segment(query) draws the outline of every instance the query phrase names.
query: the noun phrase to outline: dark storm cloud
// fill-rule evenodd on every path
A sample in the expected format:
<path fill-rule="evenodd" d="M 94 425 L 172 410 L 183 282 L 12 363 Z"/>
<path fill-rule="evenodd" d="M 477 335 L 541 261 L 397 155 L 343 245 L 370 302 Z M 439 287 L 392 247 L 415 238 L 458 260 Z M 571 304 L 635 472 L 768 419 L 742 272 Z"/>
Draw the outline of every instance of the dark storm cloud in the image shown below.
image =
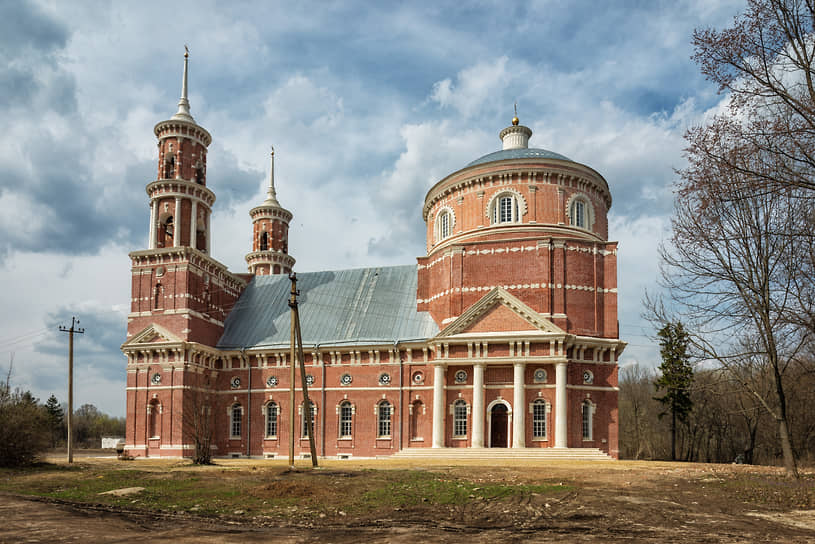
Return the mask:
<path fill-rule="evenodd" d="M 0 3 L 0 53 L 7 57 L 15 57 L 26 51 L 48 52 L 56 48 L 61 48 L 65 46 L 69 34 L 66 28 L 40 11 L 38 7 L 31 2 L 23 2 L 5 1 Z"/>
<path fill-rule="evenodd" d="M 224 210 L 229 208 L 236 202 L 244 201 L 256 193 L 259 180 L 265 176 L 263 172 L 255 170 L 241 168 L 235 156 L 230 152 L 217 144 L 213 144 L 208 153 L 208 157 L 213 158 L 217 157 L 217 160 L 208 160 L 207 177 L 207 184 L 216 195 L 218 209 Z"/>
<path fill-rule="evenodd" d="M 84 329 L 84 333 L 74 335 L 74 356 L 77 373 L 92 372 L 105 379 L 114 380 L 123 380 L 125 375 L 125 360 L 120 349 L 121 344 L 125 341 L 126 315 L 104 308 L 85 306 L 78 308 L 61 308 L 46 317 L 46 325 L 52 330 L 57 331 L 60 326 L 70 328 L 72 317 L 77 317 L 80 322 L 76 327 Z M 50 336 L 36 346 L 35 351 L 41 354 L 67 358 L 68 350 L 68 333 L 61 332 Z M 57 379 L 47 375 L 38 376 L 36 386 L 42 389 L 51 389 L 57 386 L 62 378 Z"/>

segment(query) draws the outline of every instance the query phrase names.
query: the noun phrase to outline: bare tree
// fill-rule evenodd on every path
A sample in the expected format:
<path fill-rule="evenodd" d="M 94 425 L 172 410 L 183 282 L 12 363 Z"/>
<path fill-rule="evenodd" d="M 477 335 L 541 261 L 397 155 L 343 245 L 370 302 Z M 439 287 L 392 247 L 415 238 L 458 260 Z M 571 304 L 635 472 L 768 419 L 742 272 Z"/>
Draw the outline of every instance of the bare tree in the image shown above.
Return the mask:
<path fill-rule="evenodd" d="M 212 444 L 215 425 L 213 418 L 213 405 L 215 398 L 210 383 L 209 376 L 203 373 L 190 374 L 192 380 L 183 391 L 184 405 L 182 420 L 182 431 L 184 435 L 183 443 L 192 442 L 194 449 L 192 459 L 194 464 L 208 465 L 212 463 Z"/>
<path fill-rule="evenodd" d="M 728 160 L 722 161 L 706 156 L 692 155 L 691 165 L 681 172 L 682 182 L 676 203 L 672 242 L 661 249 L 663 280 L 688 323 L 693 345 L 699 357 L 716 360 L 737 377 L 740 363 L 749 358 L 757 362 L 772 378 L 774 389 L 770 399 L 745 381 L 742 385 L 749 390 L 776 421 L 785 467 L 790 474 L 798 474 L 788 426 L 785 374 L 809 338 L 808 332 L 793 324 L 788 317 L 800 308 L 794 297 L 794 278 L 787 272 L 798 267 L 804 256 L 795 234 L 801 230 L 800 223 L 806 216 L 799 190 L 759 191 L 744 169 L 734 170 L 732 164 L 742 164 L 769 174 L 774 162 L 759 150 L 739 143 L 721 151 Z"/>

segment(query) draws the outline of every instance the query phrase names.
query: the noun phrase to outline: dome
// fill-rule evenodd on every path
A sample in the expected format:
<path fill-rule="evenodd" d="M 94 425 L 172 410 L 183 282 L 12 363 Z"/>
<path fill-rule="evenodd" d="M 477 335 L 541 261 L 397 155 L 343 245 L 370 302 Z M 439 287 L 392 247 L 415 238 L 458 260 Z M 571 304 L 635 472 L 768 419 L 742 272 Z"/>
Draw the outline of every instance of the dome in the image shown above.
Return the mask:
<path fill-rule="evenodd" d="M 554 159 L 575 162 L 570 159 L 560 154 L 548 150 L 535 148 L 516 148 L 512 149 L 503 149 L 499 151 L 487 154 L 469 163 L 466 167 L 492 162 L 511 159 Z"/>

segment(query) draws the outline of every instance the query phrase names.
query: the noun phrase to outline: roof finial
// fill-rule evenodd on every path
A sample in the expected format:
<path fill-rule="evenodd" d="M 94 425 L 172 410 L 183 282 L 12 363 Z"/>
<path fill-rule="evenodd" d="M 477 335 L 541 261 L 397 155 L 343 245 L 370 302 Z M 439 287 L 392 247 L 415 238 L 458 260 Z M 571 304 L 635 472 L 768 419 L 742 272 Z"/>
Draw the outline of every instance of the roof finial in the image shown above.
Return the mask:
<path fill-rule="evenodd" d="M 173 119 L 180 119 L 194 122 L 194 120 L 190 113 L 190 107 L 188 97 L 188 68 L 189 48 L 185 43 L 184 68 L 182 82 L 182 88 L 181 97 L 178 104 L 178 111 L 173 117 Z"/>
<path fill-rule="evenodd" d="M 269 186 L 267 192 L 267 198 L 264 203 L 266 205 L 274 205 L 280 207 L 280 205 L 276 197 L 276 193 L 274 185 L 274 148 L 272 145 L 271 152 L 271 166 L 270 171 Z"/>
<path fill-rule="evenodd" d="M 514 107 L 514 111 L 515 115 L 512 120 L 512 125 L 515 126 L 519 125 L 519 119 L 517 115 L 517 102 L 515 102 Z"/>

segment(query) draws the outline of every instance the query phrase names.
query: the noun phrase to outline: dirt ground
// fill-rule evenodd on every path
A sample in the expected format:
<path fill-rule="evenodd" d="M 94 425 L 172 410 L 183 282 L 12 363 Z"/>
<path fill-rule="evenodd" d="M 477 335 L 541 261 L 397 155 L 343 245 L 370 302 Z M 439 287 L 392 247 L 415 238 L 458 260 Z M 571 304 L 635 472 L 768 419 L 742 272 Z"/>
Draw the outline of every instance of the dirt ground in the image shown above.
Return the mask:
<path fill-rule="evenodd" d="M 303 467 L 294 473 L 285 473 L 280 461 L 220 460 L 211 470 L 212 478 L 266 478 L 270 492 L 304 497 L 322 493 L 327 497 L 340 497 L 338 506 L 316 516 L 293 507 L 285 518 L 228 516 L 206 517 L 187 511 L 158 513 L 132 508 L 76 504 L 3 492 L 0 496 L 0 542 L 278 542 L 282 543 L 433 542 L 478 544 L 490 542 L 674 542 L 682 543 L 815 542 L 815 474 L 807 473 L 802 483 L 787 479 L 778 469 L 763 467 L 645 462 L 515 462 L 492 466 L 482 461 L 457 464 L 415 461 L 327 461 L 318 473 Z M 455 506 L 421 505 L 404 509 L 383 507 L 371 512 L 352 514 L 341 511 L 342 492 L 350 493 L 363 484 L 371 469 L 432 471 L 453 479 L 510 484 L 564 483 L 569 490 L 558 493 L 522 493 L 498 500 L 474 500 Z M 133 461 L 131 467 L 167 469 L 168 461 Z M 81 459 L 84 463 L 116 464 L 115 460 Z"/>

